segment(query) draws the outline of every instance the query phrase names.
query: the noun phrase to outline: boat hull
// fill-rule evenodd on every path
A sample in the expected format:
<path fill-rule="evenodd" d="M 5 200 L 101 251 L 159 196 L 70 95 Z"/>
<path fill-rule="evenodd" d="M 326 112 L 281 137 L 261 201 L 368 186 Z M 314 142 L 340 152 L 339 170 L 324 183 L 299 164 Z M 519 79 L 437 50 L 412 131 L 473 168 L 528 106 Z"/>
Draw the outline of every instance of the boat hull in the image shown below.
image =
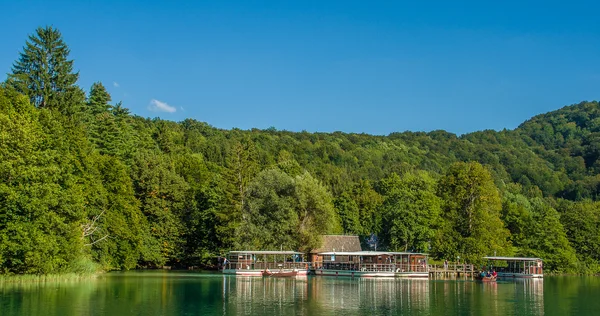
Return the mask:
<path fill-rule="evenodd" d="M 396 272 L 395 275 L 396 277 L 413 278 L 429 278 L 429 272 Z"/>
<path fill-rule="evenodd" d="M 222 273 L 227 275 L 246 276 L 251 276 L 262 277 L 263 275 L 263 271 L 265 270 L 251 269 L 224 269 Z M 305 276 L 308 274 L 306 270 L 297 270 L 295 276 Z M 285 270 L 282 272 L 286 273 L 290 273 L 294 271 L 290 269 L 291 270 Z"/>
<path fill-rule="evenodd" d="M 481 277 L 479 276 L 475 278 L 477 280 L 483 282 L 496 282 L 497 278 L 495 277 Z"/>
<path fill-rule="evenodd" d="M 504 273 L 498 272 L 498 277 L 507 278 L 543 278 L 543 274 L 533 274 L 513 273 Z"/>
<path fill-rule="evenodd" d="M 298 274 L 298 270 L 286 272 L 280 271 L 273 272 L 268 270 L 264 270 L 266 271 L 262 271 L 262 276 L 265 277 L 296 277 Z"/>
<path fill-rule="evenodd" d="M 338 270 L 322 269 L 318 269 L 313 271 L 314 275 L 321 276 L 330 276 L 353 277 L 388 277 L 393 278 L 393 277 L 416 278 L 428 278 L 429 276 L 428 272 L 404 272 L 382 271 L 360 271 Z"/>

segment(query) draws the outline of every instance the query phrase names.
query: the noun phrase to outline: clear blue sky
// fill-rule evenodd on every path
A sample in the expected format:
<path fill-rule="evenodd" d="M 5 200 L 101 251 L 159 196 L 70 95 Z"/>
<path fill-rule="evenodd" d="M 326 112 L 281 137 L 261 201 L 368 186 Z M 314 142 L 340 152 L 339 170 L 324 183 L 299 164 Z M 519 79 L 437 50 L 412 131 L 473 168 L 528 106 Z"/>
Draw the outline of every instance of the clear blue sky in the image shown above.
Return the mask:
<path fill-rule="evenodd" d="M 180 121 L 188 116 L 221 128 L 275 128 L 289 130 L 363 132 L 382 135 L 397 131 L 426 131 L 442 129 L 459 134 L 484 129 L 514 128 L 533 115 L 557 109 L 565 105 L 600 98 L 600 3 L 569 1 L 389 1 L 190 1 L 177 4 L 160 1 L 104 1 L 100 3 L 48 1 L 0 1 L 2 38 L 0 53 L 0 72 L 7 73 L 29 34 L 38 26 L 52 25 L 60 29 L 71 49 L 76 69 L 80 71 L 80 85 L 87 91 L 94 81 L 103 81 L 116 101 L 120 100 L 137 115 Z M 168 106 L 176 112 L 155 112 Z"/>

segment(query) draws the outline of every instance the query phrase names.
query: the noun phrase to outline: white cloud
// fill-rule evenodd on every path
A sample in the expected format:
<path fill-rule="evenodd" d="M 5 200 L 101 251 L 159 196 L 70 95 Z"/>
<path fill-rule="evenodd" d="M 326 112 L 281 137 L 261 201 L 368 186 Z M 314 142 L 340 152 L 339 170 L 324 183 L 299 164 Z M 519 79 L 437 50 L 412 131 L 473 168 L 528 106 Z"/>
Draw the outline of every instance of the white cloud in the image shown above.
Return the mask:
<path fill-rule="evenodd" d="M 155 112 L 163 112 L 172 113 L 176 112 L 176 108 L 164 102 L 154 99 L 152 99 L 148 107 L 148 110 Z"/>
<path fill-rule="evenodd" d="M 113 86 L 117 88 L 121 87 L 120 86 L 118 82 L 113 82 Z"/>

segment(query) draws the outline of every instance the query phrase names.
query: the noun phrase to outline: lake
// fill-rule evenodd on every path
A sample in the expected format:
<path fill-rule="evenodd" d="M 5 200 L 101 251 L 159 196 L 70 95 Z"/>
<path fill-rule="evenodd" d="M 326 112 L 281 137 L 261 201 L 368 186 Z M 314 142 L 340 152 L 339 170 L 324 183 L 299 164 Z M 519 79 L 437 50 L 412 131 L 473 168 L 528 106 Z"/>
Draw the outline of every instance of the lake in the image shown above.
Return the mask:
<path fill-rule="evenodd" d="M 467 280 L 368 279 L 362 278 L 310 277 L 296 279 L 224 276 L 216 273 L 199 273 L 151 271 L 104 274 L 94 280 L 21 285 L 13 284 L 0 285 L 0 316 L 17 315 L 200 315 L 392 315 L 407 314 L 430 315 L 597 315 L 600 311 L 600 277 L 547 277 L 542 280 L 511 280 L 494 283 L 483 283 Z"/>

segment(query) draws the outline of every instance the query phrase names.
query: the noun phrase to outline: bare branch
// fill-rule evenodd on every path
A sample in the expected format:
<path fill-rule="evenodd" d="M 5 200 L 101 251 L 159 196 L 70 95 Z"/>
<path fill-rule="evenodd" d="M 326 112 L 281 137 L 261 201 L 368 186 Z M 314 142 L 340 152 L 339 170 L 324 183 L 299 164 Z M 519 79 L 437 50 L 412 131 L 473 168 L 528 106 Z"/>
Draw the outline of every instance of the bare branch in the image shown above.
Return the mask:
<path fill-rule="evenodd" d="M 106 234 L 105 236 L 97 240 L 92 242 L 92 243 L 87 244 L 84 246 L 92 246 L 92 245 L 105 239 L 110 235 Z"/>
<path fill-rule="evenodd" d="M 84 239 L 89 236 L 92 241 L 92 243 L 86 244 L 86 246 L 90 246 L 94 244 L 103 240 L 108 237 L 108 234 L 103 237 L 99 239 L 94 241 L 93 236 L 100 228 L 100 227 L 96 225 L 96 223 L 104 213 L 107 210 L 103 209 L 101 213 L 93 217 L 91 221 L 84 223 L 81 224 L 82 234 L 81 238 Z"/>

